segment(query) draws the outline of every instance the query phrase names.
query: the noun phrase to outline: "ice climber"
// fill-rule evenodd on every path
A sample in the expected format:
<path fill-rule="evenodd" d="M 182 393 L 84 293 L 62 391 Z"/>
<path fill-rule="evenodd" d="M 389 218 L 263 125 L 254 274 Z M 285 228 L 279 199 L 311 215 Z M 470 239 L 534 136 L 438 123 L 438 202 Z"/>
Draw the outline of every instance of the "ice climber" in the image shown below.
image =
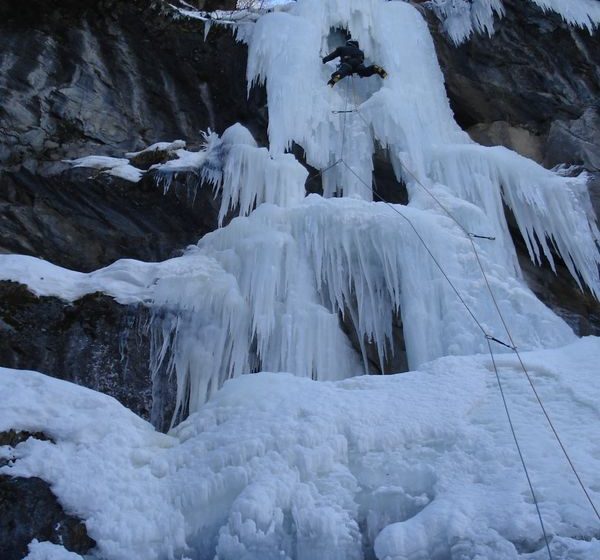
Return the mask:
<path fill-rule="evenodd" d="M 332 87 L 343 78 L 349 75 L 356 74 L 362 77 L 368 77 L 377 74 L 384 79 L 388 74 L 381 66 L 373 65 L 366 67 L 364 65 L 364 54 L 356 40 L 349 39 L 344 46 L 339 47 L 322 59 L 324 64 L 339 57 L 340 63 L 336 71 L 332 74 L 328 84 Z"/>

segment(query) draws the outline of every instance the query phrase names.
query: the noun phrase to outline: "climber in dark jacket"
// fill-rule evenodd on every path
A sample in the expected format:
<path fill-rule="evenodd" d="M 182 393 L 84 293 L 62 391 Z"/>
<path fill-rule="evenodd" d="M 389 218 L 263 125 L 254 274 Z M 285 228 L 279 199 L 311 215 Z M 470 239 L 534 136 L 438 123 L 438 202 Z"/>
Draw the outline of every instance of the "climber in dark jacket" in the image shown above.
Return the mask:
<path fill-rule="evenodd" d="M 331 53 L 322 59 L 324 64 L 339 57 L 341 62 L 336 71 L 332 74 L 328 84 L 333 87 L 337 82 L 348 75 L 357 74 L 362 77 L 368 77 L 377 74 L 384 79 L 387 75 L 385 70 L 379 66 L 373 65 L 366 67 L 364 65 L 364 53 L 359 47 L 358 41 L 352 40 L 348 40 L 345 45 L 336 49 Z"/>

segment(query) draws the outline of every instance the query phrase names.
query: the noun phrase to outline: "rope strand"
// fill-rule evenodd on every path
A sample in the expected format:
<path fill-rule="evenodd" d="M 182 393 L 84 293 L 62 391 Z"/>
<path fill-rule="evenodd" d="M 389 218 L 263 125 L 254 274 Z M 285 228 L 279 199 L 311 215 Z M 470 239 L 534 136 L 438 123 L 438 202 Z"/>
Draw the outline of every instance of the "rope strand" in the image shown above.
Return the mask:
<path fill-rule="evenodd" d="M 594 503 L 573 462 L 546 408 L 541 399 L 529 372 L 525 365 L 492 289 L 486 272 L 473 238 L 495 240 L 495 237 L 472 234 L 462 224 L 403 162 L 399 160 L 400 164 L 406 173 L 412 177 L 417 185 L 421 187 L 459 227 L 469 239 L 474 254 L 496 311 L 509 340 L 510 344 L 501 341 L 495 337 L 488 335 L 469 309 L 470 315 L 474 318 L 480 329 L 484 331 L 487 341 L 491 340 L 512 350 L 515 354 L 539 405 L 567 461 L 596 517 L 600 520 L 600 511 Z M 373 188 L 365 183 L 356 173 L 355 176 L 382 201 L 389 205 Z M 357 106 L 356 111 L 365 124 L 369 125 Z M 437 267 L 442 267 L 436 262 Z M 443 273 L 447 280 L 447 275 Z M 464 300 L 460 298 L 463 304 Z"/>
<path fill-rule="evenodd" d="M 372 185 L 368 185 L 347 163 L 344 159 L 344 154 L 346 126 L 346 115 L 350 112 L 357 112 L 366 125 L 371 126 L 361 113 L 357 103 L 353 78 L 351 77 L 356 108 L 352 111 L 348 111 L 348 83 L 346 87 L 346 103 L 344 111 L 335 112 L 344 115 L 340 158 L 313 176 L 319 176 L 339 164 L 343 164 L 369 192 L 403 218 L 409 225 L 433 261 L 485 338 L 512 435 L 535 506 L 549 559 L 553 559 L 546 530 L 536 494 L 533 485 L 516 432 L 504 391 L 491 344 L 492 341 L 512 350 L 515 354 L 539 405 L 568 463 L 596 516 L 600 521 L 600 514 L 584 484 L 545 407 L 517 348 L 508 326 L 493 291 L 475 243 L 474 239 L 495 240 L 495 237 L 475 234 L 468 231 L 462 224 L 400 159 L 400 163 L 405 172 L 414 179 L 415 183 L 421 187 L 457 225 L 469 239 L 474 254 L 494 306 L 509 340 L 509 343 L 504 342 L 488 333 L 464 299 L 410 219 L 382 197 Z"/>

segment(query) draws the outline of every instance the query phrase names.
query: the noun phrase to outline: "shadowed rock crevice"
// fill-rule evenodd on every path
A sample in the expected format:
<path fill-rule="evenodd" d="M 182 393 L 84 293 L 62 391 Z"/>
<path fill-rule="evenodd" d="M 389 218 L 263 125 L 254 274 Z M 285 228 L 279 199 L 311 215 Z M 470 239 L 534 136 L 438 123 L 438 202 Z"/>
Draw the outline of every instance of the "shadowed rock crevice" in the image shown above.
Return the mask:
<path fill-rule="evenodd" d="M 67 550 L 81 554 L 87 553 L 97 544 L 88 536 L 86 528 L 82 521 L 66 513 L 58 502 L 47 483 L 37 477 L 25 478 L 0 475 L 0 557 L 4 560 L 20 560 L 27 555 L 28 544 L 34 539 L 63 545 Z"/>
<path fill-rule="evenodd" d="M 34 477 L 28 478 L 0 475 L 0 559 L 5 560 L 20 560 L 27 555 L 28 544 L 34 539 L 63 545 L 66 549 L 81 554 L 89 552 L 97 544 L 88 535 L 84 523 L 75 517 L 66 513 L 58 502 L 47 483 L 41 479 Z M 54 443 L 52 439 L 40 432 L 36 433 L 14 430 L 0 432 L 0 446 L 15 447 L 31 438 Z M 11 463 L 9 450 L 9 461 L 0 462 L 0 466 Z"/>

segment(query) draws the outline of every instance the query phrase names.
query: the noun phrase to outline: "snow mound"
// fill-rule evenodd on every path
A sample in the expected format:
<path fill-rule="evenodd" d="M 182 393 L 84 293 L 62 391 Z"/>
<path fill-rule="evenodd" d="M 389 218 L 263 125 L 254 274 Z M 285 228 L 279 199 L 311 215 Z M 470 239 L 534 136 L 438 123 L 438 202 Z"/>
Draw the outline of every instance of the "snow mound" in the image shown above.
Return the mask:
<path fill-rule="evenodd" d="M 23 560 L 83 560 L 82 556 L 67 550 L 61 545 L 57 545 L 46 541 L 40 542 L 35 539 L 28 545 L 29 553 Z"/>
<path fill-rule="evenodd" d="M 50 482 L 62 505 L 85 520 L 89 535 L 98 542 L 97 556 L 109 560 L 156 560 L 170 557 L 217 558 L 221 560 L 308 559 L 379 559 L 484 558 L 488 560 L 544 559 L 546 554 L 537 517 L 503 409 L 489 357 L 447 357 L 404 375 L 359 377 L 342 381 L 319 383 L 289 375 L 264 373 L 244 376 L 226 383 L 210 402 L 167 435 L 160 434 L 109 397 L 37 373 L 0 369 L 0 392 L 5 395 L 0 430 L 11 428 L 48 433 L 56 443 L 31 439 L 13 448 L 0 448 L 0 455 L 11 460 L 0 472 L 18 476 L 39 476 Z M 598 557 L 597 522 L 548 428 L 513 355 L 498 357 L 500 374 L 556 559 L 594 560 Z M 593 499 L 600 502 L 600 443 L 581 427 L 594 425 L 600 413 L 596 366 L 600 357 L 600 338 L 585 338 L 563 349 L 524 353 L 522 357 Z"/>

